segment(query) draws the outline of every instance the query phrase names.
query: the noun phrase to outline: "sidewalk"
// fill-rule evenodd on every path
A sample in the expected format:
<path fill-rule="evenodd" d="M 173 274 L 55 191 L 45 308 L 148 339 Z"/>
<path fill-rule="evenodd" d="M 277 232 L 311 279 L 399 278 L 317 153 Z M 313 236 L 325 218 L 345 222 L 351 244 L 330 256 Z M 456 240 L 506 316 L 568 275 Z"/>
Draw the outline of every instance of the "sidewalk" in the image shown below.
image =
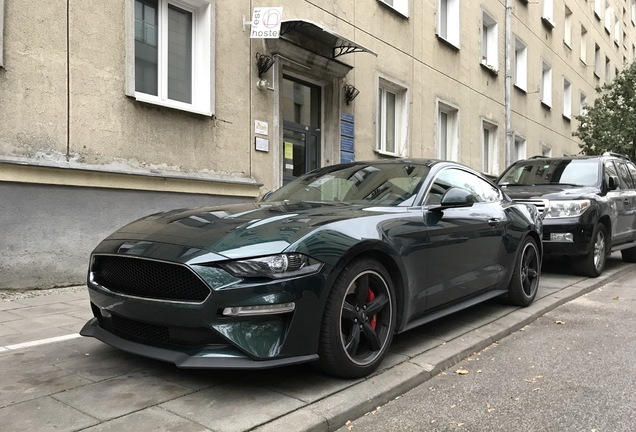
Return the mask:
<path fill-rule="evenodd" d="M 352 381 L 334 379 L 318 373 L 307 365 L 261 371 L 228 372 L 224 371 L 180 371 L 169 365 L 122 353 L 92 339 L 78 337 L 77 332 L 91 316 L 87 292 L 83 286 L 39 292 L 17 293 L 0 292 L 0 423 L 10 431 L 29 430 L 90 431 L 121 430 L 138 430 L 247 431 L 333 431 L 420 384 L 439 372 L 525 326 L 547 312 L 568 301 L 635 270 L 636 266 L 622 262 L 618 253 L 608 260 L 607 269 L 601 277 L 592 279 L 571 275 L 556 269 L 543 273 L 537 299 L 531 306 L 522 309 L 493 302 L 483 304 L 426 325 L 395 338 L 389 354 L 378 372 L 364 379 Z"/>

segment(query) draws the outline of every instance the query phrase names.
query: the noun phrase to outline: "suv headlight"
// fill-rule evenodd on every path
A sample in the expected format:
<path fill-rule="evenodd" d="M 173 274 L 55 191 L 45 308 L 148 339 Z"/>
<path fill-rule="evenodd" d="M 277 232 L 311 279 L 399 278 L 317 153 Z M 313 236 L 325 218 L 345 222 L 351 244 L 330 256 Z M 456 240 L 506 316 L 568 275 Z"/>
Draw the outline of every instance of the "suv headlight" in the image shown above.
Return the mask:
<path fill-rule="evenodd" d="M 551 200 L 545 215 L 545 218 L 557 218 L 574 217 L 579 216 L 585 212 L 589 208 L 591 203 L 590 200 L 568 200 L 560 201 L 556 200 L 554 201 Z"/>
<path fill-rule="evenodd" d="M 237 277 L 266 277 L 275 279 L 295 276 L 307 274 L 319 271 L 322 266 L 322 263 L 305 255 L 296 253 L 280 254 L 244 260 L 229 262 L 219 265 L 225 270 Z"/>

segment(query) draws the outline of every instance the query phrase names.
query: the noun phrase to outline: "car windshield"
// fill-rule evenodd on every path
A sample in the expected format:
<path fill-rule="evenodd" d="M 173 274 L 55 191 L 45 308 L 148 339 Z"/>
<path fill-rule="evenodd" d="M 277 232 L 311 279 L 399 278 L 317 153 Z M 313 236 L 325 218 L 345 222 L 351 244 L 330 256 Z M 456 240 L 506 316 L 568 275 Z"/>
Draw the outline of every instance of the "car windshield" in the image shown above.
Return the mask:
<path fill-rule="evenodd" d="M 373 204 L 390 206 L 395 205 L 406 206 L 413 205 L 420 186 L 430 170 L 428 166 L 411 163 L 398 162 L 372 164 L 358 163 L 328 167 L 311 172 L 297 179 L 266 196 L 265 201 L 307 201 L 330 202 L 341 201 L 350 203 Z"/>
<path fill-rule="evenodd" d="M 563 159 L 555 160 L 534 159 L 518 162 L 505 172 L 498 182 L 499 186 L 514 186 L 553 185 L 592 186 L 597 184 L 599 172 L 598 165 L 598 161 L 593 159 Z"/>

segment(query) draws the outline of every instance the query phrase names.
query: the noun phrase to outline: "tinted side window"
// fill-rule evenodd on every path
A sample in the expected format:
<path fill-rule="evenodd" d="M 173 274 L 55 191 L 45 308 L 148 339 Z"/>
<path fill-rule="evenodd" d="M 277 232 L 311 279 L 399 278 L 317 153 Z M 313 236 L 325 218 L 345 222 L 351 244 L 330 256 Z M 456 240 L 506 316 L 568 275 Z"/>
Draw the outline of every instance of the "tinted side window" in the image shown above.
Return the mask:
<path fill-rule="evenodd" d="M 609 177 L 612 176 L 618 176 L 618 175 L 614 162 L 610 161 L 605 161 L 604 166 L 605 164 L 605 170 L 604 177 L 606 186 L 607 185 L 609 185 Z"/>
<path fill-rule="evenodd" d="M 499 201 L 501 197 L 498 189 L 482 179 L 469 172 L 452 168 L 442 171 L 436 178 L 429 191 L 425 200 L 425 204 L 432 205 L 439 204 L 445 192 L 451 188 L 458 188 L 466 190 L 472 195 L 476 202 L 494 202 Z"/>
<path fill-rule="evenodd" d="M 621 189 L 634 189 L 634 185 L 630 174 L 627 167 L 626 163 L 622 162 L 615 162 L 618 167 L 619 177 L 620 181 Z"/>
<path fill-rule="evenodd" d="M 629 162 L 627 162 L 626 165 L 631 175 L 632 180 L 634 184 L 635 187 L 636 185 L 636 167 L 633 163 Z"/>

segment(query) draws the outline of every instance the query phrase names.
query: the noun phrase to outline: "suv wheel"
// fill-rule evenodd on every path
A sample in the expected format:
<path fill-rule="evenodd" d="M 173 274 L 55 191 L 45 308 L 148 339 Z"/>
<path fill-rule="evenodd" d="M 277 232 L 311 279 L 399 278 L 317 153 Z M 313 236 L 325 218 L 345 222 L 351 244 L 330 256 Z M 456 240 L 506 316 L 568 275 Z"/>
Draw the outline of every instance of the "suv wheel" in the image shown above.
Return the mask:
<path fill-rule="evenodd" d="M 599 223 L 594 227 L 592 238 L 592 246 L 590 251 L 576 262 L 576 266 L 580 274 L 590 277 L 598 277 L 603 271 L 605 266 L 607 254 L 607 240 L 606 229 L 603 224 Z"/>

